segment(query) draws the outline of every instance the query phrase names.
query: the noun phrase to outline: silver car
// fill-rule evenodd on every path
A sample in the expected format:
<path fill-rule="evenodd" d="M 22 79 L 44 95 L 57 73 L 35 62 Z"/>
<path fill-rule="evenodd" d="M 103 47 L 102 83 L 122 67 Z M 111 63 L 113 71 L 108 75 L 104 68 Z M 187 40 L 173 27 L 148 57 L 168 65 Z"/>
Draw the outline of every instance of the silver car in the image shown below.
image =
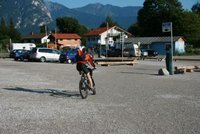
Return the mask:
<path fill-rule="evenodd" d="M 55 49 L 47 48 L 34 48 L 31 50 L 30 57 L 31 60 L 35 60 L 43 62 L 48 61 L 59 61 L 59 59 L 61 52 Z"/>

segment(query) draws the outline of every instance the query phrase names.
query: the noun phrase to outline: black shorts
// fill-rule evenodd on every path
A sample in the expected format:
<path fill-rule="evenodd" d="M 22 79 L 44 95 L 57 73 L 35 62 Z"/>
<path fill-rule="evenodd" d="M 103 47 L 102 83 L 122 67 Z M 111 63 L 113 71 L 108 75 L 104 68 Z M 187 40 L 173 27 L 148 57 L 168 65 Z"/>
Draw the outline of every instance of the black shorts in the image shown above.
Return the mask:
<path fill-rule="evenodd" d="M 77 63 L 76 67 L 79 72 L 82 71 L 86 74 L 88 74 L 90 71 L 85 64 Z"/>

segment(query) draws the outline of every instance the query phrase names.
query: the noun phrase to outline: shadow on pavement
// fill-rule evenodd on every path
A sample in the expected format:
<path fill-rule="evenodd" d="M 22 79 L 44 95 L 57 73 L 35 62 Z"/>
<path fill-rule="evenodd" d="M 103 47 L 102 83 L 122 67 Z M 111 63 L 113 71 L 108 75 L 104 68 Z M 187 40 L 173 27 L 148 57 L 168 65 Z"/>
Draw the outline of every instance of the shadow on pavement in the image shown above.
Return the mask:
<path fill-rule="evenodd" d="M 80 95 L 78 91 L 73 91 L 75 92 L 71 91 L 62 90 L 48 89 L 42 89 L 44 90 L 40 89 L 42 90 L 38 89 L 30 89 L 18 87 L 14 87 L 16 88 L 4 88 L 2 89 L 13 91 L 29 92 L 33 93 L 44 94 L 50 94 L 48 95 L 53 96 L 68 97 L 80 97 Z"/>

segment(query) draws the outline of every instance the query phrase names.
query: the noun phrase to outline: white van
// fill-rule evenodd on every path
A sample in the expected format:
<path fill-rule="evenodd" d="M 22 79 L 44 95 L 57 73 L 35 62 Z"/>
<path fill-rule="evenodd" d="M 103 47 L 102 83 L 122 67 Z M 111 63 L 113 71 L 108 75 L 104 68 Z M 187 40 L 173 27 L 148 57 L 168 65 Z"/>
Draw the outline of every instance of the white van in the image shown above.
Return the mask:
<path fill-rule="evenodd" d="M 11 51 L 14 50 L 30 50 L 35 47 L 37 46 L 33 43 L 12 43 L 11 46 Z"/>
<path fill-rule="evenodd" d="M 35 60 L 43 62 L 48 61 L 59 61 L 59 59 L 61 52 L 55 49 L 47 48 L 34 48 L 31 50 L 30 57 L 31 60 Z"/>

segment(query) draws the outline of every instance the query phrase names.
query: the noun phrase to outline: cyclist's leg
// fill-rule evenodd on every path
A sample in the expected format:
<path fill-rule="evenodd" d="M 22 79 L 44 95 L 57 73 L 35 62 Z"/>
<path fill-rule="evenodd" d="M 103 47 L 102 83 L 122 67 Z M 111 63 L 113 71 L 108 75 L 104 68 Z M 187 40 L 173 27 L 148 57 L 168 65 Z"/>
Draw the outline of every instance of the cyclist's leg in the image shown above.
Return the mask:
<path fill-rule="evenodd" d="M 87 74 L 87 75 L 89 82 L 90 88 L 93 89 L 94 88 L 93 85 L 92 79 L 89 72 L 88 74 Z"/>
<path fill-rule="evenodd" d="M 76 68 L 79 73 L 82 71 L 82 65 L 79 63 L 77 63 Z"/>
<path fill-rule="evenodd" d="M 93 77 L 93 70 L 89 68 L 88 68 L 90 72 L 91 79 L 92 79 L 93 86 L 95 89 L 95 85 Z"/>
<path fill-rule="evenodd" d="M 85 74 L 86 74 L 89 81 L 89 85 L 92 90 L 93 88 L 93 84 L 92 80 L 89 69 L 88 69 L 86 65 L 83 64 L 82 67 L 83 70 Z"/>
<path fill-rule="evenodd" d="M 92 69 L 89 69 L 89 70 L 91 77 L 93 76 L 93 72 Z"/>

